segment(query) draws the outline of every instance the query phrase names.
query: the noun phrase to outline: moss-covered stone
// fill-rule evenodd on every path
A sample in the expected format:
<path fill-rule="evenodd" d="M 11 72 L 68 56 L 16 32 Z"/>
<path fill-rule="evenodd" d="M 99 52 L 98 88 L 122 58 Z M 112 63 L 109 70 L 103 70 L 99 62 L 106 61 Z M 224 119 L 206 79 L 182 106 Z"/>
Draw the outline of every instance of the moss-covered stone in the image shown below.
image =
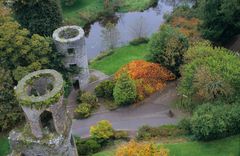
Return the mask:
<path fill-rule="evenodd" d="M 15 90 L 16 96 L 18 100 L 22 106 L 27 106 L 33 108 L 39 109 L 47 107 L 54 103 L 58 102 L 63 93 L 63 86 L 64 82 L 61 74 L 54 70 L 47 69 L 45 70 L 41 70 L 31 73 L 27 75 L 20 81 L 19 82 Z M 51 81 L 48 87 L 52 90 L 46 90 L 43 94 L 39 94 L 36 90 L 36 93 L 30 93 L 33 87 L 34 83 L 40 79 L 41 78 L 45 78 L 49 81 Z"/>

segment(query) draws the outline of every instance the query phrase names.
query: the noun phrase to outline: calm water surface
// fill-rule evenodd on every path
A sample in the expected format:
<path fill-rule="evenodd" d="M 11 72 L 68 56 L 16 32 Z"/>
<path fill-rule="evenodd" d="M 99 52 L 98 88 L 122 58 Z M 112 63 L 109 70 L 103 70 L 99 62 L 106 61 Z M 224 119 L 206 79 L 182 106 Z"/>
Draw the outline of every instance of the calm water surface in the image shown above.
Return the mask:
<path fill-rule="evenodd" d="M 92 59 L 98 55 L 103 51 L 109 49 L 109 45 L 107 45 L 106 40 L 115 40 L 115 46 L 118 47 L 126 44 L 140 34 L 148 37 L 158 30 L 160 25 L 164 23 L 164 14 L 172 12 L 173 8 L 182 3 L 186 3 L 186 0 L 159 0 L 158 4 L 156 7 L 148 9 L 142 12 L 138 12 L 118 13 L 116 14 L 117 20 L 115 20 L 114 26 L 113 30 L 115 34 L 113 38 L 108 36 L 103 33 L 106 29 L 103 23 L 98 21 L 92 24 L 90 28 L 89 32 L 86 37 L 86 48 L 88 56 L 88 59 Z"/>

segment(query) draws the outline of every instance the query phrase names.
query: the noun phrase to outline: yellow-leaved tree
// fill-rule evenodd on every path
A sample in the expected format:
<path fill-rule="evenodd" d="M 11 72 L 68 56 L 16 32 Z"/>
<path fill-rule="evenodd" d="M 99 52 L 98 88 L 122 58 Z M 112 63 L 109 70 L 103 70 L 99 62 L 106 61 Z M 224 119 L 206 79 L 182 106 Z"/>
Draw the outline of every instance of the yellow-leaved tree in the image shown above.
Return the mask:
<path fill-rule="evenodd" d="M 150 143 L 139 143 L 133 140 L 128 143 L 123 145 L 118 148 L 116 153 L 115 156 L 168 156 L 169 154 L 169 150 L 162 147 L 157 146 L 156 144 Z"/>

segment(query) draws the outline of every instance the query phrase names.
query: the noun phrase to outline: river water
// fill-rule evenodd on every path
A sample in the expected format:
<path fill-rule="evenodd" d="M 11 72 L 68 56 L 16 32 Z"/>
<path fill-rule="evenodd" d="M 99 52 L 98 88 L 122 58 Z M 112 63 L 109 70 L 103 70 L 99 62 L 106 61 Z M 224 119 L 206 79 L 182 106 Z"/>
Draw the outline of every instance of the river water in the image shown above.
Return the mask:
<path fill-rule="evenodd" d="M 110 29 L 106 29 L 106 21 L 98 21 L 94 23 L 90 26 L 89 32 L 86 36 L 86 48 L 88 56 L 88 59 L 92 59 L 98 55 L 103 51 L 108 49 L 113 46 L 118 47 L 126 44 L 130 41 L 137 37 L 149 37 L 155 32 L 159 29 L 160 25 L 164 23 L 164 15 L 172 12 L 173 8 L 183 3 L 186 3 L 186 0 L 159 0 L 157 6 L 148 9 L 142 12 L 138 12 L 118 13 L 115 14 L 115 20 L 110 21 L 114 21 Z"/>

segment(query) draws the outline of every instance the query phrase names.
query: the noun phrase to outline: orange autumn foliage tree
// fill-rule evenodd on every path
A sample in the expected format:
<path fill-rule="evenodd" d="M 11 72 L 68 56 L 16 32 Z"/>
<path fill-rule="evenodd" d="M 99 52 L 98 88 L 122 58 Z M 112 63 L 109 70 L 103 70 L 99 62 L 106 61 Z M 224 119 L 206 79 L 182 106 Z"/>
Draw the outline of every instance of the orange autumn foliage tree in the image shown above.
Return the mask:
<path fill-rule="evenodd" d="M 123 145 L 118 148 L 116 153 L 115 156 L 167 156 L 169 155 L 169 151 L 167 149 L 158 147 L 157 145 L 150 143 L 138 143 L 132 140 L 128 143 Z"/>
<path fill-rule="evenodd" d="M 135 60 L 124 66 L 115 74 L 115 79 L 119 78 L 121 74 L 126 73 L 128 74 L 131 79 L 135 82 L 137 89 L 138 96 L 138 100 L 142 100 L 146 97 L 155 92 L 162 89 L 166 86 L 166 81 L 170 80 L 174 80 L 176 78 L 174 74 L 170 71 L 164 67 L 159 64 L 155 63 L 147 62 L 143 60 Z"/>

